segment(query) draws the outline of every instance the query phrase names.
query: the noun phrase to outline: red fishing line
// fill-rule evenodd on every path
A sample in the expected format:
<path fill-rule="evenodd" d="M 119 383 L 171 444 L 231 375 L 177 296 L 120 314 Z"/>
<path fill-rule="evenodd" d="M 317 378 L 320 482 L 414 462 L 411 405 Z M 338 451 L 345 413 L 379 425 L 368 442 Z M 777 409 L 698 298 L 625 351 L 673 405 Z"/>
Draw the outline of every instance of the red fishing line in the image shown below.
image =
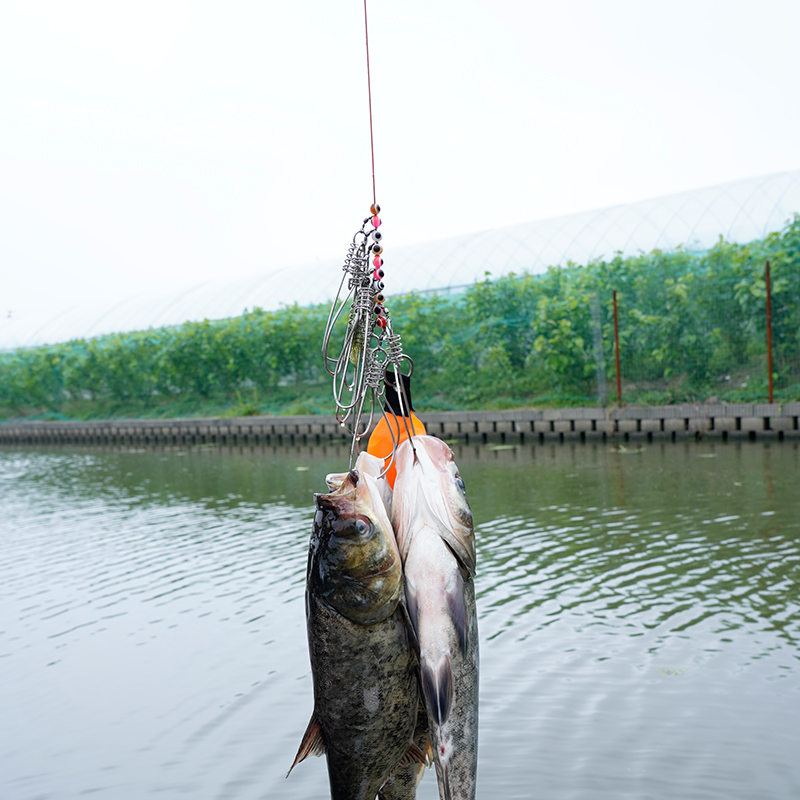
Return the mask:
<path fill-rule="evenodd" d="M 370 63 L 369 58 L 369 44 L 367 14 L 367 2 L 364 0 L 365 35 L 366 45 L 367 78 L 368 82 L 368 94 L 370 129 L 370 139 L 372 166 L 373 204 L 377 206 L 375 182 L 375 169 L 372 108 L 371 97 Z"/>

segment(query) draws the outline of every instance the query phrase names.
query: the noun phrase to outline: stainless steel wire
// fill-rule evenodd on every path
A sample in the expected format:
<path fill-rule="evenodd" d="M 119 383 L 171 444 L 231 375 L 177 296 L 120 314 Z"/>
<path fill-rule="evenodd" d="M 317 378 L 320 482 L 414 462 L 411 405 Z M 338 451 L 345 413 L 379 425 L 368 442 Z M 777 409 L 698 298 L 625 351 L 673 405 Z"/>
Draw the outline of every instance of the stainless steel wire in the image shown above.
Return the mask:
<path fill-rule="evenodd" d="M 376 407 L 385 415 L 382 402 L 385 392 L 384 376 L 389 371 L 393 371 L 407 433 L 411 437 L 405 414 L 409 406 L 399 374 L 403 369 L 409 376 L 413 370 L 413 363 L 410 357 L 403 353 L 401 337 L 394 333 L 388 312 L 378 300 L 383 288 L 379 271 L 382 236 L 373 222 L 375 215 L 365 218 L 361 227 L 354 235 L 344 260 L 342 280 L 330 310 L 322 345 L 324 366 L 331 376 L 337 421 L 352 433 L 350 468 L 355 464 L 360 441 L 372 427 L 376 416 Z M 337 353 L 334 343 L 337 333 L 342 336 L 342 344 Z M 397 445 L 391 425 L 389 425 L 393 443 L 392 460 Z"/>

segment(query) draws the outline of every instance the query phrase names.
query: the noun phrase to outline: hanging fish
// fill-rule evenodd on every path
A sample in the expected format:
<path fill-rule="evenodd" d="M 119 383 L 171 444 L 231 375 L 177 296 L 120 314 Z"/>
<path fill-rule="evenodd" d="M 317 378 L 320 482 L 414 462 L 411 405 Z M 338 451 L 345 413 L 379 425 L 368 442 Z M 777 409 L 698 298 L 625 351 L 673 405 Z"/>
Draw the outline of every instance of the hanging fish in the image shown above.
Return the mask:
<path fill-rule="evenodd" d="M 419 700 L 416 654 L 404 607 L 401 560 L 375 474 L 379 474 L 383 462 L 363 453 L 336 490 L 315 496 L 316 512 L 310 544 L 306 596 L 307 627 L 314 688 L 314 711 L 292 767 L 310 755 L 326 754 L 332 800 L 373 800 L 394 770 L 413 761 L 423 763 L 426 757 L 413 743 Z"/>
<path fill-rule="evenodd" d="M 441 800 L 474 800 L 477 762 L 479 653 L 474 581 L 476 561 L 472 514 L 466 499 L 464 483 L 460 476 L 450 447 L 432 436 L 415 436 L 401 444 L 396 453 L 397 472 L 392 501 L 392 517 L 404 568 L 406 598 L 410 617 L 419 642 L 421 683 L 429 724 Z"/>

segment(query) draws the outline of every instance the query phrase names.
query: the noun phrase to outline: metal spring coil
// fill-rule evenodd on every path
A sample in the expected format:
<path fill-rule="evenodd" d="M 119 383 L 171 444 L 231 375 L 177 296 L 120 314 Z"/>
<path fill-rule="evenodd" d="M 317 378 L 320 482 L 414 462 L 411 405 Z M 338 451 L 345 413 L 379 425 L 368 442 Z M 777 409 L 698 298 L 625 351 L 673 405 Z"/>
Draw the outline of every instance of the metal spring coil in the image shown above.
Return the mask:
<path fill-rule="evenodd" d="M 377 391 L 381 389 L 384 369 L 383 363 L 377 358 L 378 350 L 371 350 L 368 356 L 368 365 L 365 380 L 367 387 Z"/>
<path fill-rule="evenodd" d="M 357 353 L 364 347 L 372 331 L 370 323 L 370 316 L 373 303 L 373 293 L 368 279 L 360 276 L 356 279 L 358 283 L 350 310 L 348 324 L 353 331 L 351 350 Z"/>
<path fill-rule="evenodd" d="M 353 274 L 357 274 L 362 266 L 365 255 L 361 255 L 358 251 L 363 249 L 363 243 L 359 244 L 354 240 L 349 246 L 344 263 L 343 270 Z"/>
<path fill-rule="evenodd" d="M 351 310 L 354 309 L 358 312 L 368 313 L 372 310 L 374 293 L 370 284 L 370 279 L 362 276 L 358 282 Z"/>
<path fill-rule="evenodd" d="M 349 281 L 349 288 L 351 289 L 359 285 L 362 279 L 368 277 L 368 263 L 367 240 L 358 241 L 354 238 L 349 246 L 343 269 L 352 276 Z"/>
<path fill-rule="evenodd" d="M 387 361 L 392 364 L 398 365 L 404 358 L 401 339 L 400 335 L 392 333 L 386 337 L 388 345 L 388 354 Z"/>

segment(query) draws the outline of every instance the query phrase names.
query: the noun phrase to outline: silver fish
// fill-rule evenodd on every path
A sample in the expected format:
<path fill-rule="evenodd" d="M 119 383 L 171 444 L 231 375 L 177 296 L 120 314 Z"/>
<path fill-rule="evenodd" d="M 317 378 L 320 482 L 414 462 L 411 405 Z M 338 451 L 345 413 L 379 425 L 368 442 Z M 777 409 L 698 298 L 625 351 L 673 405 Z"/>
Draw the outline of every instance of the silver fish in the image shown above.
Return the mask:
<path fill-rule="evenodd" d="M 404 567 L 406 601 L 419 644 L 421 685 L 429 719 L 430 731 L 441 800 L 474 800 L 476 787 L 478 720 L 479 649 L 474 582 L 476 559 L 472 514 L 466 499 L 464 483 L 460 476 L 450 448 L 434 436 L 416 436 L 400 445 L 397 452 L 397 473 L 392 502 L 393 523 Z"/>
<path fill-rule="evenodd" d="M 424 762 L 424 756 L 413 743 L 419 701 L 416 655 L 402 597 L 402 567 L 393 532 L 368 454 L 363 456 L 332 493 L 315 495 L 317 509 L 310 543 L 306 595 L 307 628 L 314 687 L 314 711 L 292 767 L 308 756 L 326 754 L 332 800 L 373 800 L 394 770 L 411 762 Z"/>

